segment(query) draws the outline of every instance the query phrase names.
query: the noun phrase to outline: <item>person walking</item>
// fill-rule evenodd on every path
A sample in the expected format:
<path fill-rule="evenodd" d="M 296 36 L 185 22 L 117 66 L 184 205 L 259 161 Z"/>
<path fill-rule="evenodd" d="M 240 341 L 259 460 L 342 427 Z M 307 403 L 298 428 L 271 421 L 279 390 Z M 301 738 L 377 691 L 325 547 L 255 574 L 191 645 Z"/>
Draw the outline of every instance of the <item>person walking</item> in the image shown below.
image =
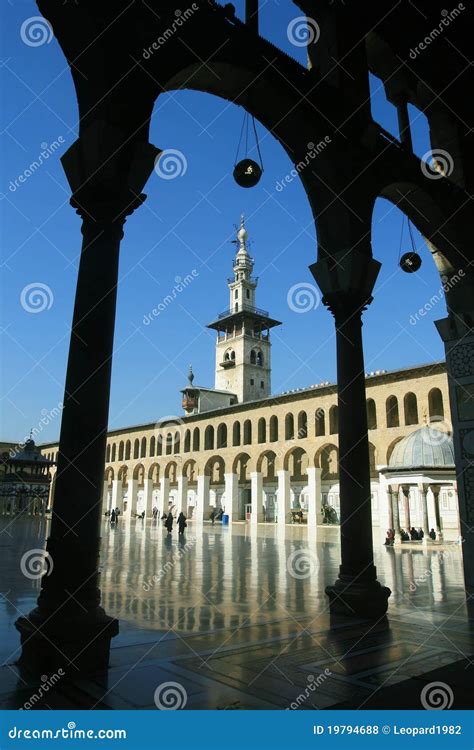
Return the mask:
<path fill-rule="evenodd" d="M 167 534 L 171 534 L 173 525 L 173 517 L 171 512 L 169 512 L 165 522 L 165 527 L 169 533 Z"/>
<path fill-rule="evenodd" d="M 115 509 L 112 509 L 110 516 L 110 524 L 115 524 L 116 520 L 116 513 Z"/>
<path fill-rule="evenodd" d="M 177 520 L 178 527 L 178 531 L 179 535 L 183 535 L 184 534 L 184 530 L 187 526 L 186 518 L 183 512 L 180 512 L 180 513 Z"/>

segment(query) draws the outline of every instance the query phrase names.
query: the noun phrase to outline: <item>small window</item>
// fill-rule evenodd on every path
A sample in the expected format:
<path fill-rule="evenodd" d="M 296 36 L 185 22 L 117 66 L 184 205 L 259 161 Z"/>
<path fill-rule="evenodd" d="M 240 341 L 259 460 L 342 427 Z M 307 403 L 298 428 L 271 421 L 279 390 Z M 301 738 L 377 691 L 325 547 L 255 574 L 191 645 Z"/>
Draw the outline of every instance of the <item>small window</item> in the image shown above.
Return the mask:
<path fill-rule="evenodd" d="M 246 291 L 246 298 L 249 299 L 250 297 L 250 292 L 248 288 Z"/>
<path fill-rule="evenodd" d="M 238 297 L 238 290 L 236 289 L 234 295 L 236 300 Z"/>
<path fill-rule="evenodd" d="M 252 385 L 253 387 L 254 383 L 254 379 L 250 379 L 250 385 Z"/>
<path fill-rule="evenodd" d="M 264 381 L 260 381 L 260 388 L 264 388 Z"/>

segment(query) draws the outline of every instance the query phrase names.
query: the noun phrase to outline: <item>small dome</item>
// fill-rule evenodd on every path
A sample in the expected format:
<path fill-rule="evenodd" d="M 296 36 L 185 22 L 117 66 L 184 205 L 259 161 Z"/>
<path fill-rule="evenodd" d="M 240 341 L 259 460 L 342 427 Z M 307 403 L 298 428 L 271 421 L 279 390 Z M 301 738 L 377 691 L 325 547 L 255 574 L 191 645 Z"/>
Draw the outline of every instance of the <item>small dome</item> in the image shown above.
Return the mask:
<path fill-rule="evenodd" d="M 389 467 L 394 468 L 437 467 L 455 467 L 454 450 L 452 436 L 448 433 L 437 429 L 431 425 L 426 425 L 416 430 L 401 440 L 395 445 L 389 461 Z"/>

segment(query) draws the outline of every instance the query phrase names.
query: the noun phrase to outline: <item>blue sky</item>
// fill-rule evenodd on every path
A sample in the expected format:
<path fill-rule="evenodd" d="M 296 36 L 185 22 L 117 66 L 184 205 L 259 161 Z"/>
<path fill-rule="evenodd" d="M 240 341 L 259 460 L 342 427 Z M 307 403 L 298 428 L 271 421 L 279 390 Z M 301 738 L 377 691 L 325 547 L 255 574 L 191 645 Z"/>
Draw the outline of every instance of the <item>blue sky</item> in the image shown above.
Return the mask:
<path fill-rule="evenodd" d="M 168 181 L 153 173 L 146 187 L 147 202 L 127 221 L 121 255 L 110 418 L 110 428 L 154 420 L 181 412 L 179 389 L 185 385 L 188 366 L 192 362 L 197 384 L 213 386 L 215 335 L 204 326 L 229 304 L 226 280 L 230 274 L 235 247 L 230 241 L 241 212 L 245 213 L 259 280 L 257 303 L 284 324 L 273 333 L 273 392 L 279 392 L 335 378 L 335 342 L 332 315 L 321 305 L 303 314 L 290 309 L 287 293 L 295 285 L 314 282 L 307 268 L 316 258 L 315 233 L 308 201 L 298 179 L 279 192 L 274 187 L 293 168 L 279 144 L 258 124 L 265 170 L 259 185 L 250 191 L 237 187 L 231 175 L 244 111 L 225 101 L 195 92 L 174 92 L 158 99 L 152 121 L 151 142 L 163 149 L 177 149 L 185 156 L 185 174 Z M 69 205 L 69 189 L 58 158 L 77 136 L 77 109 L 71 77 L 56 40 L 37 46 L 26 45 L 20 36 L 23 22 L 39 13 L 33 1 L 23 0 L 4 6 L 2 83 L 1 174 L 2 248 L 2 439 L 19 440 L 62 400 L 80 244 L 80 219 Z M 366 371 L 397 368 L 443 358 L 443 348 L 433 322 L 446 314 L 442 301 L 414 325 L 409 320 L 439 289 L 440 281 L 428 252 L 416 231 L 415 240 L 424 261 L 420 273 L 407 276 L 398 267 L 402 215 L 390 203 L 378 200 L 373 221 L 373 255 L 383 263 L 372 306 L 364 316 Z M 288 23 L 301 14 L 290 1 L 264 5 L 260 32 L 301 61 L 305 60 L 305 49 L 291 45 L 286 34 Z M 386 100 L 378 81 L 371 81 L 374 118 L 396 136 L 396 111 Z M 39 313 L 28 312 L 22 302 L 30 285 L 47 285 L 48 308 Z M 195 279 L 147 326 L 142 321 L 174 288 L 176 280 L 194 272 Z M 411 110 L 415 150 L 420 156 L 430 149 L 425 118 Z M 17 179 L 45 147 L 56 141 L 61 147 L 20 185 Z M 54 419 L 41 431 L 44 441 L 57 439 L 60 420 Z M 403 249 L 411 249 L 406 226 Z"/>

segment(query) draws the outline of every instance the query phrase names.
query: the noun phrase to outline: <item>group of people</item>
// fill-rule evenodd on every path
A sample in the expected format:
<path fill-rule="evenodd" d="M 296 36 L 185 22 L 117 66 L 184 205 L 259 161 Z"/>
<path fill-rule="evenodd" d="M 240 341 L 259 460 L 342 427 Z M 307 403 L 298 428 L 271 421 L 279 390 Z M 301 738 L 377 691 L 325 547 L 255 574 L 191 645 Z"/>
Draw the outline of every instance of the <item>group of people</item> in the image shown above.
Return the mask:
<path fill-rule="evenodd" d="M 413 525 L 410 530 L 400 529 L 400 538 L 401 542 L 414 541 L 422 541 L 425 535 L 423 530 L 420 526 L 417 530 Z M 391 528 L 387 530 L 385 542 L 384 541 L 385 546 L 392 546 L 395 541 L 395 530 Z M 429 532 L 429 536 L 432 541 L 436 541 L 437 536 L 436 532 L 432 527 Z"/>
<path fill-rule="evenodd" d="M 168 535 L 171 535 L 173 527 L 174 521 L 173 515 L 170 510 L 167 515 L 164 511 L 162 518 L 160 519 L 164 521 L 164 527 L 167 529 Z M 183 512 L 180 512 L 177 518 L 178 532 L 179 535 L 184 535 L 184 531 L 187 525 L 186 517 Z"/>
<path fill-rule="evenodd" d="M 115 509 L 114 507 L 110 513 L 110 525 L 115 525 L 117 521 L 118 522 L 120 514 L 121 513 L 119 508 L 117 506 Z"/>

